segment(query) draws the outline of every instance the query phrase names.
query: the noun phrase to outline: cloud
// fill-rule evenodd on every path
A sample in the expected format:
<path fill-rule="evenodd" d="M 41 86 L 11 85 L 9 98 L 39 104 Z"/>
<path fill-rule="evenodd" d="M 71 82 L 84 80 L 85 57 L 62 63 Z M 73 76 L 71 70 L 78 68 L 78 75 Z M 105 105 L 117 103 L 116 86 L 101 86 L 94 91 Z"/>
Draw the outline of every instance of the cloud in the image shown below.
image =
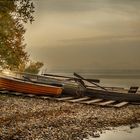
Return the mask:
<path fill-rule="evenodd" d="M 78 38 L 71 39 L 59 40 L 58 41 L 66 43 L 73 42 L 84 42 L 95 41 L 108 40 L 112 41 L 110 40 L 121 40 L 119 41 L 123 40 L 127 40 L 125 41 L 132 40 L 140 40 L 140 34 L 136 35 L 120 35 L 116 36 L 118 35 L 113 35 L 99 36 L 92 37 Z"/>
<path fill-rule="evenodd" d="M 133 12 L 134 11 L 136 12 L 139 8 L 140 1 L 138 0 L 105 0 L 44 0 L 40 1 L 35 1 L 36 5 L 36 7 L 40 9 L 40 11 L 46 11 L 50 13 L 51 12 L 55 13 L 64 12 L 69 12 L 92 11 L 100 10 L 105 9 L 112 9 L 116 10 L 117 9 L 121 11 L 127 12 L 129 11 Z"/>
<path fill-rule="evenodd" d="M 48 65 L 52 67 L 73 68 L 82 68 L 86 67 L 90 68 L 139 68 L 140 70 L 140 65 L 138 61 L 140 58 L 140 15 L 140 0 L 41 0 L 36 2 L 36 21 L 31 25 L 27 25 L 26 42 L 28 45 L 27 49 L 30 53 L 33 59 L 42 61 Z"/>
<path fill-rule="evenodd" d="M 73 46 L 73 44 L 66 44 L 69 46 L 61 46 L 57 45 L 49 48 L 45 46 L 39 47 L 41 48 L 36 48 L 32 54 L 33 58 L 38 59 L 39 59 L 45 63 L 48 68 L 57 69 L 61 68 L 62 69 L 85 69 L 83 68 L 92 69 L 140 69 L 140 65 L 139 61 L 140 57 L 139 53 L 140 51 L 139 43 L 140 45 L 140 40 L 135 41 L 131 40 L 127 41 L 129 42 L 123 41 L 115 41 L 109 42 L 111 41 L 94 42 L 90 43 L 88 42 L 84 43 L 80 43 Z"/>
<path fill-rule="evenodd" d="M 40 2 L 41 1 L 36 1 L 38 7 L 40 7 L 42 11 L 47 9 L 48 12 L 68 12 L 83 11 L 87 11 L 91 10 L 96 9 L 99 2 L 97 2 L 94 0 L 85 0 L 87 1 L 83 0 L 47 0 Z"/>

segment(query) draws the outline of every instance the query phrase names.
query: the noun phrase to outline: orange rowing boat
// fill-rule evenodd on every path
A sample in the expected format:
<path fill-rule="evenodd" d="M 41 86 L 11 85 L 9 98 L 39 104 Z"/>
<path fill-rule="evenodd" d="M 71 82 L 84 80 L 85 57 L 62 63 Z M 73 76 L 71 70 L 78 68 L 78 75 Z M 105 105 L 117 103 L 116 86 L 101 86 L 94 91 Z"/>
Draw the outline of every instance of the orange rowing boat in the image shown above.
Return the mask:
<path fill-rule="evenodd" d="M 50 95 L 57 96 L 61 94 L 63 89 L 62 88 L 62 87 L 50 85 L 37 83 L 34 83 L 30 81 L 26 81 L 19 79 L 17 79 L 10 77 L 1 76 L 0 79 L 0 89 L 8 90 L 9 91 L 13 91 L 17 92 L 30 94 L 43 95 Z"/>

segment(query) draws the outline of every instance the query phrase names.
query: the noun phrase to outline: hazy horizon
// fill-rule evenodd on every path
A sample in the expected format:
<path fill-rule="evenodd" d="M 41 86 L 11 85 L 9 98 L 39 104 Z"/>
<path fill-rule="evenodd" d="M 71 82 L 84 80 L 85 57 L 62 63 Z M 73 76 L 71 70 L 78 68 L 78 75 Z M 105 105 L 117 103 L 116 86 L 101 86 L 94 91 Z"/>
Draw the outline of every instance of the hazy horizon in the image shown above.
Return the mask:
<path fill-rule="evenodd" d="M 140 64 L 139 62 L 140 56 L 140 0 L 100 0 L 44 0 L 40 1 L 34 0 L 36 8 L 35 17 L 35 22 L 31 25 L 26 25 L 27 31 L 25 37 L 25 42 L 28 44 L 26 49 L 30 54 L 32 59 L 36 60 L 41 61 L 45 64 L 45 68 L 52 70 L 55 69 L 140 69 Z"/>

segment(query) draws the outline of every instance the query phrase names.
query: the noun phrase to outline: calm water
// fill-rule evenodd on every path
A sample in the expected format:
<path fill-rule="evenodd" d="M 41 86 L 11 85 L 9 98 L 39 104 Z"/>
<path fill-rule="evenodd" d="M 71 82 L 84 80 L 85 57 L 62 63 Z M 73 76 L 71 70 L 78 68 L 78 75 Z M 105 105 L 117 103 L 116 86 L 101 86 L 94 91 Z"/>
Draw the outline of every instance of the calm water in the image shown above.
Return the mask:
<path fill-rule="evenodd" d="M 128 88 L 131 86 L 140 86 L 140 71 L 98 71 L 90 72 L 92 71 L 87 72 L 88 71 L 84 72 L 77 72 L 77 73 L 86 78 L 100 79 L 100 85 L 109 86 L 125 87 Z M 54 72 L 54 74 L 69 76 L 73 76 L 73 72 L 68 70 L 65 72 Z"/>
<path fill-rule="evenodd" d="M 89 137 L 84 139 L 85 140 L 96 140 L 94 139 L 101 140 L 140 140 L 140 127 L 132 129 L 129 128 L 129 126 L 123 126 L 125 127 L 120 127 L 116 128 L 113 130 L 108 130 L 106 131 L 102 134 L 101 134 L 99 138 L 94 138 L 90 136 Z"/>

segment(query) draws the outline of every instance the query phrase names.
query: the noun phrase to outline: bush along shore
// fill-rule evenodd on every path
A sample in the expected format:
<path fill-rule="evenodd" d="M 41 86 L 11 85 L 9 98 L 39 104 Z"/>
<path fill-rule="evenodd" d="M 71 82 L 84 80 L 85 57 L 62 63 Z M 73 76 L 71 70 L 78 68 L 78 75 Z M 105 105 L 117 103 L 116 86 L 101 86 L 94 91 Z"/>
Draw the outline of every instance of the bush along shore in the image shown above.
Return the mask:
<path fill-rule="evenodd" d="M 75 140 L 81 140 L 90 136 L 98 137 L 100 133 L 104 130 L 114 127 L 124 125 L 129 125 L 131 127 L 135 124 L 140 122 L 140 105 L 129 105 L 118 109 L 109 107 L 108 108 L 91 105 L 87 105 L 75 103 L 62 102 L 33 98 L 19 96 L 7 95 L 0 95 L 0 140 L 9 140 L 13 139 L 22 140 Z"/>

